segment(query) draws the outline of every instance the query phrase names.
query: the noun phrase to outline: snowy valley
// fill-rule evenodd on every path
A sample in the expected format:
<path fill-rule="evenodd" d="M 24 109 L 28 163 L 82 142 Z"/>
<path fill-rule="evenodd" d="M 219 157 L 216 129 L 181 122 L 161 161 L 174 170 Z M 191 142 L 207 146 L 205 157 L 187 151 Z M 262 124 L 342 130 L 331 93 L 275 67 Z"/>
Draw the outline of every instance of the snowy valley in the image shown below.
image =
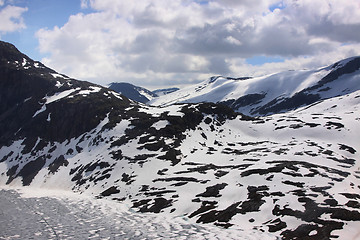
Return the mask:
<path fill-rule="evenodd" d="M 149 217 L 162 216 L 176 225 L 179 218 L 200 228 L 213 228 L 216 233 L 227 228 L 227 237 L 237 239 L 241 235 L 253 239 L 263 238 L 300 239 L 355 239 L 360 237 L 360 143 L 358 134 L 360 129 L 360 57 L 354 57 L 317 70 L 292 71 L 256 78 L 235 79 L 216 77 L 197 85 L 155 98 L 147 105 L 133 101 L 107 88 L 86 82 L 79 81 L 58 73 L 30 59 L 8 43 L 0 42 L 0 185 L 15 188 L 22 186 L 32 189 L 71 191 L 100 201 L 109 200 L 135 212 L 136 219 L 141 219 L 139 213 Z M 191 240 L 197 233 L 183 237 Z"/>

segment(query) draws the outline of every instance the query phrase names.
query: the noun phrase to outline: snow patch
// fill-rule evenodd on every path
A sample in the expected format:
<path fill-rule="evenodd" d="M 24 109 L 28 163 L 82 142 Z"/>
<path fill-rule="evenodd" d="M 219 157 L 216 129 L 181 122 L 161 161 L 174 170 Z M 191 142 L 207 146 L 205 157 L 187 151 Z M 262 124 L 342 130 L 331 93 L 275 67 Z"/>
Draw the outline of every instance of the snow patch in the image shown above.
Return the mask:
<path fill-rule="evenodd" d="M 56 73 L 49 73 L 55 78 L 61 78 L 66 79 L 70 79 L 70 78 L 64 75 Z"/>
<path fill-rule="evenodd" d="M 139 90 L 139 93 L 145 97 L 150 100 L 152 100 L 154 97 L 146 92 L 147 91 L 141 90 Z"/>
<path fill-rule="evenodd" d="M 36 112 L 35 113 L 32 117 L 33 118 L 42 112 L 44 112 L 46 109 L 46 104 L 44 104 L 41 108 L 41 109 Z"/>
<path fill-rule="evenodd" d="M 27 60 L 24 58 L 23 57 L 22 65 L 23 67 L 27 64 Z"/>
<path fill-rule="evenodd" d="M 123 100 L 123 99 L 119 93 L 113 91 L 109 91 L 109 93 L 110 93 L 117 98 L 121 100 Z"/>
<path fill-rule="evenodd" d="M 55 86 L 58 88 L 60 88 L 65 84 L 63 83 L 59 83 L 61 82 L 57 81 Z"/>
<path fill-rule="evenodd" d="M 152 125 L 151 127 L 156 128 L 154 129 L 159 130 L 166 127 L 169 123 L 167 120 L 161 120 L 157 122 Z"/>
<path fill-rule="evenodd" d="M 39 62 L 35 62 L 34 65 L 35 68 L 43 68 Z"/>
<path fill-rule="evenodd" d="M 77 93 L 77 95 L 81 95 L 85 96 L 90 94 L 93 93 L 99 92 L 102 88 L 98 87 L 90 86 L 88 90 L 82 90 Z"/>
<path fill-rule="evenodd" d="M 181 112 L 181 110 L 184 105 L 170 105 L 172 106 L 160 107 L 154 107 L 142 106 L 144 107 L 140 108 L 139 109 L 140 112 L 144 112 L 151 115 L 155 117 L 159 117 L 162 113 L 167 112 L 168 112 L 168 115 L 172 116 L 176 116 L 183 117 L 185 114 Z"/>
<path fill-rule="evenodd" d="M 30 100 L 32 97 L 30 97 L 26 99 L 25 98 L 24 103 Z"/>
<path fill-rule="evenodd" d="M 45 97 L 46 101 L 46 104 L 49 104 L 60 99 L 64 98 L 68 96 L 74 92 L 80 90 L 80 88 L 75 88 L 77 89 L 72 89 L 66 90 L 62 92 L 56 93 L 55 95 L 47 97 Z"/>

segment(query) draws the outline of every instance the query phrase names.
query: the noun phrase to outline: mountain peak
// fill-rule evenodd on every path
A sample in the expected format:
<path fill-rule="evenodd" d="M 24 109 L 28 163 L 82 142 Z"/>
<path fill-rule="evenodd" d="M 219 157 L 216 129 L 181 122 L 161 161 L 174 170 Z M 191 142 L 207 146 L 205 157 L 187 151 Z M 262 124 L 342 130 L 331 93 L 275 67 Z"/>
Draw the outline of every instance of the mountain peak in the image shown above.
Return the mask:
<path fill-rule="evenodd" d="M 114 82 L 109 85 L 109 88 L 117 92 L 122 94 L 130 99 L 131 99 L 138 102 L 145 103 L 157 96 L 157 95 L 150 91 L 142 87 L 136 86 L 132 84 L 124 82 Z"/>
<path fill-rule="evenodd" d="M 11 66 L 11 68 L 18 69 L 23 68 L 21 69 L 30 70 L 35 68 L 39 69 L 44 68 L 46 68 L 41 62 L 35 61 L 30 58 L 26 55 L 19 51 L 13 44 L 2 41 L 0 41 L 0 65 L 9 66 Z M 50 70 L 48 67 L 46 71 Z M 56 72 L 52 70 L 53 74 L 54 73 Z"/>
<path fill-rule="evenodd" d="M 5 56 L 9 56 L 24 55 L 12 44 L 7 42 L 1 41 L 0 42 L 0 55 L 2 59 L 4 55 Z"/>
<path fill-rule="evenodd" d="M 0 61 L 4 63 L 14 62 L 17 61 L 21 63 L 23 62 L 23 59 L 25 59 L 28 61 L 32 61 L 29 57 L 22 53 L 12 44 L 7 42 L 1 41 L 0 42 Z"/>
<path fill-rule="evenodd" d="M 109 113 L 111 109 L 115 110 L 128 105 L 129 101 L 124 97 L 106 88 L 88 82 L 75 80 L 48 68 L 39 62 L 34 61 L 19 51 L 11 44 L 0 41 L 0 56 L 1 60 L 0 67 L 0 144 L 9 144 L 15 135 L 18 138 L 27 136 L 27 141 L 36 142 L 37 137 L 51 141 L 63 141 L 69 138 L 78 136 L 93 128 Z"/>

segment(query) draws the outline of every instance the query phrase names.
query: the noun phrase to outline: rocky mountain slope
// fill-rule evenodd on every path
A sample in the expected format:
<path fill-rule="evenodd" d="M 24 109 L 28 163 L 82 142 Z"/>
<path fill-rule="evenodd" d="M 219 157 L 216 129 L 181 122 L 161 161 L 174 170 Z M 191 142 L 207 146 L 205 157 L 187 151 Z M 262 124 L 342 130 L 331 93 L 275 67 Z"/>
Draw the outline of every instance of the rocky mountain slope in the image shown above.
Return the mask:
<path fill-rule="evenodd" d="M 138 102 L 145 103 L 156 97 L 158 97 L 159 96 L 152 92 L 151 91 L 141 87 L 133 85 L 133 84 L 121 82 L 121 83 L 116 82 L 109 84 L 109 88 L 125 96 L 130 99 Z"/>
<path fill-rule="evenodd" d="M 355 91 L 315 103 L 286 113 L 254 118 L 235 112 L 227 106 L 211 103 L 181 104 L 164 107 L 151 107 L 131 101 L 109 89 L 85 82 L 75 80 L 54 71 L 18 52 L 14 46 L 0 42 L 0 184 L 69 190 L 117 201 L 138 211 L 187 217 L 192 222 L 209 223 L 247 233 L 255 230 L 286 239 L 351 239 L 359 236 L 360 210 L 360 143 L 357 138 L 360 127 L 360 91 Z"/>
<path fill-rule="evenodd" d="M 322 100 L 351 93 L 360 90 L 360 57 L 354 57 L 337 62 L 330 66 L 314 70 L 288 71 L 255 78 L 227 78 L 219 76 L 212 78 L 197 85 L 182 89 L 174 93 L 154 99 L 148 104 L 162 106 L 170 105 L 176 103 L 187 103 L 210 102 L 221 103 L 229 106 L 236 111 L 249 115 L 256 116 L 261 116 L 284 112 L 306 106 Z"/>
<path fill-rule="evenodd" d="M 114 82 L 109 85 L 110 89 L 114 90 L 114 91 L 123 95 L 132 100 L 142 103 L 147 103 L 153 99 L 160 96 L 166 95 L 176 91 L 180 89 L 178 88 L 173 88 L 159 89 L 152 91 L 142 87 L 136 86 L 132 84 L 123 82 Z"/>

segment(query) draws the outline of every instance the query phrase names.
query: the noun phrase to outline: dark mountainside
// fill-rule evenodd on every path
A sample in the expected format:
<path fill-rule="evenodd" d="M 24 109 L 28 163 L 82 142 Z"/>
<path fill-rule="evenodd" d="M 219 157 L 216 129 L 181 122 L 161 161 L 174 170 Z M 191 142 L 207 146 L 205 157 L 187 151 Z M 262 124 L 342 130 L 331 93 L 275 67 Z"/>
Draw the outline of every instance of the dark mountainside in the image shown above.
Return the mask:
<path fill-rule="evenodd" d="M 13 140 L 26 137 L 30 151 L 39 136 L 45 142 L 63 141 L 76 137 L 96 127 L 109 111 L 116 113 L 122 112 L 125 107 L 129 106 L 130 102 L 126 97 L 117 97 L 111 94 L 105 95 L 109 90 L 90 83 L 69 78 L 67 76 L 59 74 L 40 63 L 32 60 L 25 55 L 21 53 L 12 45 L 4 42 L 0 42 L 0 52 L 1 56 L 0 65 L 0 142 L 1 145 L 9 145 Z M 51 105 L 46 105 L 45 109 L 37 114 L 34 113 L 41 110 L 45 103 L 44 97 L 49 96 L 53 96 L 60 92 L 79 92 L 90 89 L 91 87 L 102 88 L 99 92 L 93 94 L 92 98 L 84 98 L 80 95 L 60 101 L 54 101 Z M 51 121 L 46 120 L 51 113 Z"/>
<path fill-rule="evenodd" d="M 132 101 L 110 89 L 70 78 L 28 58 L 9 43 L 0 42 L 0 185 L 39 187 L 68 190 L 120 202 L 139 212 L 150 212 L 185 218 L 198 223 L 210 223 L 226 228 L 257 231 L 285 239 L 327 239 L 347 236 L 356 237 L 360 220 L 360 164 L 358 135 L 359 129 L 360 91 L 321 101 L 293 112 L 262 117 L 249 117 L 233 111 L 230 107 L 213 103 L 177 104 L 162 108 L 148 106 Z M 334 74 L 325 79 L 317 89 L 321 90 L 338 75 Z M 261 96 L 253 95 L 255 100 Z"/>
<path fill-rule="evenodd" d="M 138 102 L 145 103 L 151 100 L 147 97 L 156 97 L 158 96 L 154 93 L 142 87 L 139 87 L 129 83 L 122 82 L 118 83 L 119 82 L 114 82 L 109 85 L 109 88 L 119 93 L 120 93 L 130 99 Z"/>
<path fill-rule="evenodd" d="M 109 85 L 109 88 L 123 95 L 132 100 L 143 103 L 148 103 L 151 99 L 171 93 L 176 91 L 180 89 L 178 88 L 173 88 L 159 89 L 152 91 L 149 90 L 145 88 L 128 83 L 124 82 L 114 82 Z"/>

